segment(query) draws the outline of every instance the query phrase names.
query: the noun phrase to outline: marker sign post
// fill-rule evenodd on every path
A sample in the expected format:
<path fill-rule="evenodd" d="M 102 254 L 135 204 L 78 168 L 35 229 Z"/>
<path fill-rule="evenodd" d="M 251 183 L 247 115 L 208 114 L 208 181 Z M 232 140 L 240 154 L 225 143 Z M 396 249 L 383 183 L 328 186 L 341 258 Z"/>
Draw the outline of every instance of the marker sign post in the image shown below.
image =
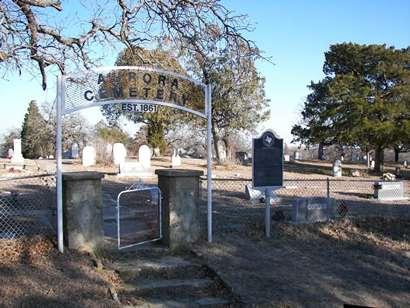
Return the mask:
<path fill-rule="evenodd" d="M 258 138 L 254 138 L 252 144 L 253 153 L 252 158 L 252 176 L 253 188 L 260 190 L 265 192 L 265 201 L 266 205 L 265 214 L 265 228 L 266 236 L 270 238 L 271 228 L 271 202 L 276 199 L 275 191 L 283 187 L 283 140 L 271 130 L 267 130 Z"/>
<path fill-rule="evenodd" d="M 208 241 L 212 242 L 212 171 L 211 167 L 212 159 L 211 127 L 212 105 L 212 90 L 211 85 L 202 83 L 185 75 L 146 66 L 117 66 L 98 68 L 74 74 L 59 76 L 57 82 L 57 131 L 56 150 L 57 170 L 56 174 L 57 190 L 57 217 L 58 249 L 63 252 L 62 166 L 62 121 L 63 117 L 72 113 L 92 107 L 109 105 L 107 112 L 113 111 L 132 112 L 156 112 L 158 106 L 164 106 L 187 112 L 207 120 L 207 175 Z"/>

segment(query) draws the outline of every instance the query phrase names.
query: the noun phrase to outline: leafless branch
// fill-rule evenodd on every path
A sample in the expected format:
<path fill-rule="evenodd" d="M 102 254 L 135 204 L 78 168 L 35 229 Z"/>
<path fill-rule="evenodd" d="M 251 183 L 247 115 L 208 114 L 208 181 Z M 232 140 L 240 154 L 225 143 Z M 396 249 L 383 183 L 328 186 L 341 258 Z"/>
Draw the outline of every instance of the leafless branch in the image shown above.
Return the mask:
<path fill-rule="evenodd" d="M 127 47 L 136 47 L 151 43 L 165 37 L 171 39 L 177 47 L 185 50 L 190 59 L 197 61 L 202 70 L 205 82 L 209 79 L 208 72 L 215 54 L 222 49 L 238 50 L 237 57 L 245 55 L 252 57 L 261 55 L 254 43 L 244 37 L 244 33 L 252 29 L 244 15 L 234 15 L 221 4 L 220 0 L 136 0 L 132 1 L 120 0 L 107 1 L 107 5 L 99 7 L 90 13 L 87 23 L 90 27 L 75 35 L 73 29 L 67 29 L 64 24 L 58 27 L 47 21 L 47 17 L 53 10 L 57 17 L 64 8 L 59 0 L 3 0 L 0 4 L 0 63 L 12 71 L 29 67 L 34 64 L 41 75 L 43 89 L 47 87 L 47 67 L 52 66 L 57 67 L 63 74 L 80 63 L 87 68 L 94 65 L 96 60 L 95 54 L 101 54 L 105 46 L 118 46 L 118 42 Z"/>

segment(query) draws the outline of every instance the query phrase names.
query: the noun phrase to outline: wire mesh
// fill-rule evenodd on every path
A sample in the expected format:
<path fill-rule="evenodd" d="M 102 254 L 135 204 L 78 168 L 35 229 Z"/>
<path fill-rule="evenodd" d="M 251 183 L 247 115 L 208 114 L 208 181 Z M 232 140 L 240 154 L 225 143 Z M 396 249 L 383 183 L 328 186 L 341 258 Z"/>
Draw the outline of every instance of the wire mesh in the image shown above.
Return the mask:
<path fill-rule="evenodd" d="M 139 244 L 144 242 L 156 240 L 161 237 L 160 230 L 160 193 L 158 188 L 154 187 L 148 187 L 144 188 L 139 188 L 132 190 L 126 190 L 120 193 L 118 197 L 118 247 L 123 248 Z"/>
<path fill-rule="evenodd" d="M 22 177 L 6 178 L 0 179 L 0 238 L 4 238 L 11 239 L 23 236 L 32 236 L 38 234 L 55 233 L 55 206 L 56 202 L 55 189 L 55 176 L 51 174 L 40 174 Z"/>
<path fill-rule="evenodd" d="M 351 209 L 355 206 L 367 205 L 372 204 L 379 205 L 383 204 L 392 205 L 410 205 L 410 181 L 388 182 L 393 188 L 390 188 L 389 192 L 392 198 L 383 199 L 377 196 L 377 181 L 373 180 L 335 179 L 330 178 L 314 179 L 305 178 L 301 179 L 292 178 L 290 179 L 285 179 L 283 187 L 276 191 L 277 200 L 277 204 L 284 205 L 290 205 L 295 204 L 296 200 L 300 198 L 316 198 L 318 197 L 331 198 L 336 202 L 337 211 L 343 216 Z M 252 194 L 252 178 L 213 178 L 213 201 L 226 204 L 245 206 L 252 206 L 264 203 L 264 193 L 262 192 Z M 202 187 L 201 198 L 206 199 L 206 177 L 201 177 Z"/>

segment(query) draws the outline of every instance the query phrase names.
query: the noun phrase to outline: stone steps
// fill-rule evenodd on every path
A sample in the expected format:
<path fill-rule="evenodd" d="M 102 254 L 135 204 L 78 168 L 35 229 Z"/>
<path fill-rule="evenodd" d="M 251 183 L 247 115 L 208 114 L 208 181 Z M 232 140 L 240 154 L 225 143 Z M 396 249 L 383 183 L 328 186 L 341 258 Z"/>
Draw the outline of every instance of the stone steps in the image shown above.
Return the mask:
<path fill-rule="evenodd" d="M 190 299 L 172 300 L 163 301 L 162 299 L 148 301 L 143 304 L 130 306 L 131 305 L 124 305 L 123 308 L 173 308 L 204 307 L 226 307 L 230 305 L 231 301 L 227 299 L 215 297 L 204 297 L 204 298 L 194 301 Z"/>
<path fill-rule="evenodd" d="M 225 307 L 230 305 L 233 301 L 231 295 L 224 287 L 220 280 L 205 266 L 190 258 L 162 254 L 152 256 L 136 257 L 126 258 L 114 263 L 113 267 L 122 279 L 123 283 L 118 292 L 121 303 L 128 305 L 128 307 L 200 307 L 204 306 L 219 307 Z"/>

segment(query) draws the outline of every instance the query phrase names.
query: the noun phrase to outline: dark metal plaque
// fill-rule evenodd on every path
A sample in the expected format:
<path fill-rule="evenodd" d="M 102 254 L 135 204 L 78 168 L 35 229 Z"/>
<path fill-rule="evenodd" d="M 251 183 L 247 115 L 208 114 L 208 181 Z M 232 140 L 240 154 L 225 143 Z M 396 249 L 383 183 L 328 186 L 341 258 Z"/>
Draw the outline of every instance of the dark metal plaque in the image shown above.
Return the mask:
<path fill-rule="evenodd" d="M 283 139 L 278 138 L 273 132 L 268 130 L 264 132 L 260 138 L 253 138 L 253 160 L 252 171 L 253 187 L 275 187 L 283 185 Z"/>

